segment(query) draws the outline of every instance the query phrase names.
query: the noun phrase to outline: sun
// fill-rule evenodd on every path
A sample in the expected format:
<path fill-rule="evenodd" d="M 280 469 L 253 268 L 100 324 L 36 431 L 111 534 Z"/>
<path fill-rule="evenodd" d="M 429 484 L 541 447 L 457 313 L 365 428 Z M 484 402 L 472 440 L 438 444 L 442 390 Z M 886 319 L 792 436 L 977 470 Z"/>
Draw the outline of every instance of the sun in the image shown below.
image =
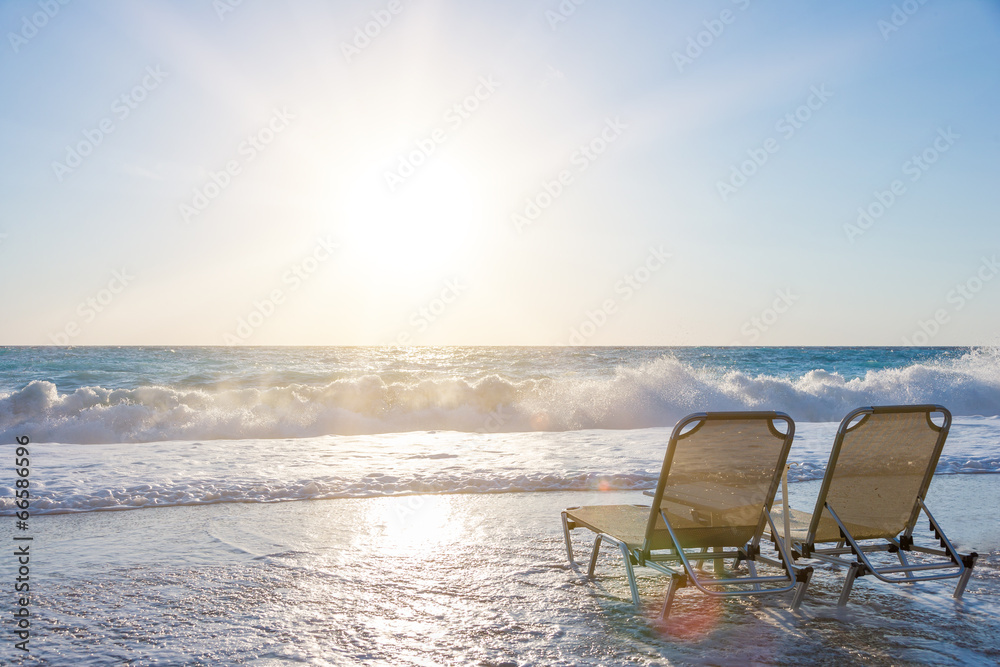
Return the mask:
<path fill-rule="evenodd" d="M 469 173 L 443 156 L 435 156 L 392 191 L 380 174 L 370 171 L 358 180 L 349 196 L 341 228 L 344 250 L 358 257 L 367 267 L 387 278 L 419 281 L 421 277 L 435 278 L 468 256 L 468 249 L 482 223 L 482 206 L 477 185 Z"/>

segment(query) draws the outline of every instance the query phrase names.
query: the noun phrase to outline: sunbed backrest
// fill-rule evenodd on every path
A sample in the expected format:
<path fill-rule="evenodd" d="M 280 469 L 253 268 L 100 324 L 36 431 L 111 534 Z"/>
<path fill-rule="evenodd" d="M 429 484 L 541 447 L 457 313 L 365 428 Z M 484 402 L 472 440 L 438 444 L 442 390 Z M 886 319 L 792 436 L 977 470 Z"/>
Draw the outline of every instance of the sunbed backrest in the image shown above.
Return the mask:
<path fill-rule="evenodd" d="M 704 413 L 692 415 L 676 425 L 668 447 L 647 526 L 646 541 L 648 546 L 661 508 L 675 517 L 674 527 L 712 527 L 731 530 L 733 545 L 743 545 L 762 531 L 766 520 L 764 509 L 770 510 L 794 434 L 794 423 L 788 415 L 772 412 L 744 412 L 740 413 Z"/>
<path fill-rule="evenodd" d="M 942 406 L 923 405 L 862 408 L 851 413 L 840 426 L 814 513 L 810 532 L 816 541 L 831 541 L 839 537 L 839 529 L 825 521 L 819 529 L 821 512 L 830 517 L 824 509 L 824 502 L 830 506 L 856 539 L 892 538 L 905 530 L 911 531 L 919 511 L 916 499 L 925 495 L 950 426 L 951 414 Z"/>

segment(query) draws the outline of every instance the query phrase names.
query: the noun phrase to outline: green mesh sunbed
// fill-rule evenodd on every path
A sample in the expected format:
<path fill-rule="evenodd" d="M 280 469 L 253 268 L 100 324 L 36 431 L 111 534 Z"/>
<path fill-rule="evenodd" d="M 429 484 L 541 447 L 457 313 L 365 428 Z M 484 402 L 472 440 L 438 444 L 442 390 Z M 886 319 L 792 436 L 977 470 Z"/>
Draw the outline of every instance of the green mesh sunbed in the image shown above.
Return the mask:
<path fill-rule="evenodd" d="M 846 604 L 856 577 L 870 574 L 885 583 L 903 583 L 954 578 L 959 579 L 953 597 L 961 598 L 974 566 L 978 554 L 963 555 L 956 550 L 925 505 L 924 500 L 951 424 L 951 412 L 939 405 L 861 407 L 850 413 L 840 424 L 822 484 L 812 513 L 789 510 L 788 523 L 794 558 L 811 558 L 850 568 L 838 604 Z M 914 533 L 921 511 L 926 515 L 929 529 L 941 548 L 930 548 L 914 543 Z M 779 508 L 775 513 L 779 525 L 785 522 Z"/>
<path fill-rule="evenodd" d="M 671 577 L 660 618 L 666 618 L 677 590 L 691 584 L 711 596 L 752 595 L 789 592 L 799 584 L 798 603 L 813 568 L 795 568 L 783 542 L 776 542 L 776 559 L 762 556 L 759 543 L 768 524 L 775 531 L 769 513 L 779 485 L 795 429 L 791 417 L 775 412 L 694 413 L 678 422 L 671 435 L 651 505 L 600 505 L 568 508 L 561 513 L 569 562 L 574 562 L 570 531 L 581 527 L 596 533 L 587 576 L 593 577 L 599 550 L 604 541 L 616 545 L 622 555 L 634 605 L 641 604 L 633 565 L 647 566 Z M 768 575 L 758 574 L 757 563 L 765 562 L 776 572 Z M 713 563 L 711 574 L 702 568 L 704 560 Z M 725 569 L 726 559 L 733 559 L 732 570 Z"/>

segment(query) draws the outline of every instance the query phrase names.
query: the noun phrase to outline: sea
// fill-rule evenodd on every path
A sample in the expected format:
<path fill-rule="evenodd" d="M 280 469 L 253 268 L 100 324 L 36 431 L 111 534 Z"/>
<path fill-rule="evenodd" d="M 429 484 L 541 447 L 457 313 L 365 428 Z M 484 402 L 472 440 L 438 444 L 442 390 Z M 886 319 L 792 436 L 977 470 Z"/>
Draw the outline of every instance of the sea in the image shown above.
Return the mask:
<path fill-rule="evenodd" d="M 16 649 L 19 600 L 12 590 L 20 564 L 0 556 L 0 664 L 89 665 L 523 665 L 836 664 L 983 664 L 1000 660 L 1000 527 L 995 517 L 1000 466 L 1000 350 L 987 347 L 0 347 L 0 455 L 7 457 L 0 475 L 0 541 L 31 536 L 30 644 Z M 646 610 L 635 613 L 616 551 L 607 548 L 593 581 L 567 562 L 557 513 L 571 504 L 640 502 L 655 483 L 671 428 L 682 416 L 699 411 L 779 410 L 795 419 L 790 492 L 793 507 L 810 509 L 839 421 L 856 407 L 918 403 L 943 404 L 954 416 L 932 488 L 932 504 L 958 531 L 959 549 L 980 548 L 981 562 L 962 602 L 952 600 L 946 586 L 904 587 L 902 593 L 861 580 L 846 612 L 836 606 L 842 574 L 818 573 L 799 614 L 791 615 L 784 600 L 724 602 L 682 590 L 666 630 L 654 622 L 664 582 L 639 574 Z M 30 451 L 30 521 L 19 525 L 17 451 L 19 439 Z M 590 554 L 587 537 L 577 535 L 577 554 Z"/>
<path fill-rule="evenodd" d="M 55 453 L 36 489 L 35 512 L 81 512 L 223 502 L 263 502 L 423 493 L 492 493 L 586 489 L 639 489 L 653 486 L 670 426 L 689 412 L 720 410 L 779 410 L 795 419 L 798 437 L 791 452 L 793 481 L 821 478 L 835 426 L 854 407 L 935 402 L 949 408 L 955 420 L 937 472 L 1000 472 L 1000 353 L 996 348 L 759 347 L 0 347 L 0 442 L 10 444 L 25 436 Z M 12 480 L 0 480 L 0 512 L 13 512 Z"/>

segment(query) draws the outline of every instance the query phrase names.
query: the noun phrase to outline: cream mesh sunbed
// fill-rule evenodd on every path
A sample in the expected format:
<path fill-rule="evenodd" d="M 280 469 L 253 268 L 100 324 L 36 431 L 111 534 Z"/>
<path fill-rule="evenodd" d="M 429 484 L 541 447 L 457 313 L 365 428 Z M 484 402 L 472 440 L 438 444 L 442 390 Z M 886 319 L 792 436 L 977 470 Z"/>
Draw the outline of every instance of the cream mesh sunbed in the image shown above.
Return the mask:
<path fill-rule="evenodd" d="M 799 583 L 804 590 L 812 568 L 795 569 L 783 543 L 777 542 L 777 560 L 760 555 L 760 539 L 768 523 L 774 529 L 769 515 L 794 433 L 793 419 L 777 412 L 738 412 L 730 413 L 696 413 L 681 420 L 673 429 L 651 505 L 619 505 L 571 507 L 561 513 L 569 562 L 574 562 L 570 530 L 584 527 L 597 534 L 587 575 L 593 577 L 601 542 L 611 542 L 621 551 L 634 605 L 641 606 L 633 565 L 649 566 L 671 577 L 660 618 L 666 618 L 677 590 L 691 583 L 706 594 L 723 596 L 790 592 Z M 778 574 L 758 576 L 757 562 L 767 562 Z M 711 575 L 701 568 L 703 560 L 714 563 Z M 734 571 L 745 561 L 748 572 L 744 577 Z M 724 560 L 733 559 L 733 571 L 726 571 Z"/>
<path fill-rule="evenodd" d="M 856 577 L 871 574 L 882 582 L 902 583 L 951 578 L 959 579 L 954 595 L 958 599 L 963 593 L 978 554 L 961 555 L 953 546 L 926 507 L 924 500 L 951 424 L 951 414 L 940 405 L 862 407 L 850 413 L 840 425 L 813 513 L 789 510 L 790 540 L 794 546 L 793 557 L 813 558 L 850 568 L 839 602 L 846 604 Z M 927 515 L 929 529 L 940 544 L 940 549 L 914 545 L 913 534 L 921 511 Z M 873 558 L 878 551 L 897 555 L 886 564 Z M 919 562 L 909 562 L 906 553 L 920 554 Z M 948 560 L 926 559 L 926 555 L 947 557 Z M 780 509 L 775 512 L 779 526 L 783 521 Z M 837 543 L 830 547 L 816 548 L 821 543 Z"/>

